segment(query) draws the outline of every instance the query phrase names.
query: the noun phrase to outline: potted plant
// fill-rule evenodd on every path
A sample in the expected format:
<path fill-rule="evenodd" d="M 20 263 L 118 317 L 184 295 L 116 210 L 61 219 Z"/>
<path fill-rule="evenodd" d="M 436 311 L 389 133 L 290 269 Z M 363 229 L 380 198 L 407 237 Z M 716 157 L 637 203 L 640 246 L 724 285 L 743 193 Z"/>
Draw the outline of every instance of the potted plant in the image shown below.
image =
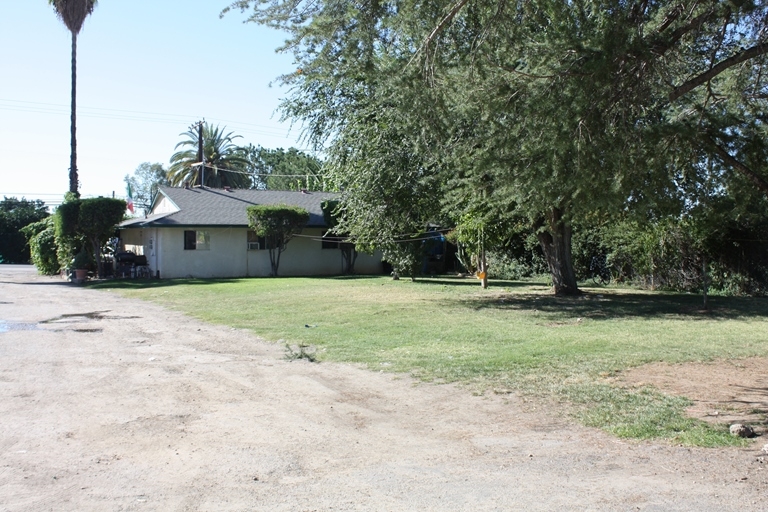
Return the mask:
<path fill-rule="evenodd" d="M 74 258 L 71 264 L 71 268 L 74 269 L 75 275 L 75 279 L 79 281 L 84 281 L 87 277 L 88 268 L 90 264 L 90 258 L 89 254 L 85 251 L 84 247 Z"/>

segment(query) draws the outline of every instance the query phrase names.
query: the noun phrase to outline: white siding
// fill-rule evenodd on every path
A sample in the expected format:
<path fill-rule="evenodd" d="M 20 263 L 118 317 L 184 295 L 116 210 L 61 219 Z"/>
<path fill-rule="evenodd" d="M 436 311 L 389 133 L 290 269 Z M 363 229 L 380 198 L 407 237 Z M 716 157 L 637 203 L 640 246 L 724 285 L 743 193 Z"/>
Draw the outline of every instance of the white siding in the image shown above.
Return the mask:
<path fill-rule="evenodd" d="M 151 214 L 171 213 L 179 211 L 179 210 L 168 198 L 161 194 L 158 197 L 153 209 L 152 210 Z"/>
<path fill-rule="evenodd" d="M 184 250 L 184 228 L 159 228 L 155 230 L 131 229 L 123 230 L 124 242 L 141 238 L 146 254 L 150 255 L 150 265 L 153 276 L 159 269 L 161 278 L 175 278 L 192 277 L 201 278 L 261 276 L 269 276 L 271 271 L 268 250 L 247 250 L 247 228 L 199 228 L 198 231 L 207 231 L 210 236 L 210 250 Z M 341 252 L 337 249 L 322 249 L 320 238 L 322 229 L 305 229 L 302 235 L 291 240 L 282 254 L 278 271 L 280 276 L 326 275 L 338 275 L 342 273 Z M 356 261 L 355 270 L 361 274 L 375 274 L 381 271 L 381 255 L 371 256 L 360 254 Z M 151 256 L 148 246 L 149 238 L 153 238 L 156 255 Z M 140 236 L 132 232 L 144 232 Z"/>
<path fill-rule="evenodd" d="M 246 230 L 237 228 L 200 228 L 196 231 L 207 231 L 210 236 L 210 250 L 184 250 L 184 236 L 185 228 L 158 228 L 159 235 L 156 243 L 158 254 L 157 260 L 158 268 L 152 268 L 152 273 L 159 269 L 161 278 L 173 278 L 190 277 L 205 278 L 246 276 Z"/>

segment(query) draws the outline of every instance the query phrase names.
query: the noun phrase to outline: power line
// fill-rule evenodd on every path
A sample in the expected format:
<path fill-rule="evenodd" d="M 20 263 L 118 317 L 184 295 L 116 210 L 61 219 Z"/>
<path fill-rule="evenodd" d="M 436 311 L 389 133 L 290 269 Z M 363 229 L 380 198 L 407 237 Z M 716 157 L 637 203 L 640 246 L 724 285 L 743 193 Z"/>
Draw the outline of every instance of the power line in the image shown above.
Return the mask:
<path fill-rule="evenodd" d="M 98 107 L 78 106 L 78 116 L 100 119 L 105 119 L 170 124 L 186 124 L 190 118 L 198 118 L 200 115 L 175 114 L 154 112 L 113 109 Z M 26 112 L 67 116 L 71 113 L 69 105 L 6 99 L 0 98 L 0 110 Z M 266 125 L 241 121 L 236 121 L 213 118 L 213 122 L 217 124 L 224 124 L 238 132 L 266 136 L 285 137 L 291 128 L 281 129 Z"/>

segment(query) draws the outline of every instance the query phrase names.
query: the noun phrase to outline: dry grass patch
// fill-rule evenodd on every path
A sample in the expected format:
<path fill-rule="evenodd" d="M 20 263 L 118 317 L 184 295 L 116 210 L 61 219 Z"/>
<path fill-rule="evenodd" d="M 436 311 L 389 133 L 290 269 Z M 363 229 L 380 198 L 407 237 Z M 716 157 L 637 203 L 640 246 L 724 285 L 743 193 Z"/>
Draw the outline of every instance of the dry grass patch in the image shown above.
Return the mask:
<path fill-rule="evenodd" d="M 692 403 L 685 411 L 690 417 L 716 424 L 746 423 L 765 431 L 768 414 L 768 357 L 754 357 L 734 360 L 722 359 L 706 362 L 689 362 L 672 364 L 659 362 L 644 365 L 626 370 L 612 380 L 617 385 L 637 388 L 652 386 L 664 393 L 687 397 Z"/>

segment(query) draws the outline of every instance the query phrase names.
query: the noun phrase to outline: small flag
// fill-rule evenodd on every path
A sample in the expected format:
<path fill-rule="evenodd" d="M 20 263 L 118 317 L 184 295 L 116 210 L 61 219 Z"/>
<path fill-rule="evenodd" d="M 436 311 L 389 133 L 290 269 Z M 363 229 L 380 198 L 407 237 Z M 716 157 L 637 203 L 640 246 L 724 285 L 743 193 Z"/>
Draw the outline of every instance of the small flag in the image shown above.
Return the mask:
<path fill-rule="evenodd" d="M 132 192 L 130 184 L 128 184 L 127 187 L 127 208 L 132 214 L 135 213 L 134 203 L 133 201 Z"/>

